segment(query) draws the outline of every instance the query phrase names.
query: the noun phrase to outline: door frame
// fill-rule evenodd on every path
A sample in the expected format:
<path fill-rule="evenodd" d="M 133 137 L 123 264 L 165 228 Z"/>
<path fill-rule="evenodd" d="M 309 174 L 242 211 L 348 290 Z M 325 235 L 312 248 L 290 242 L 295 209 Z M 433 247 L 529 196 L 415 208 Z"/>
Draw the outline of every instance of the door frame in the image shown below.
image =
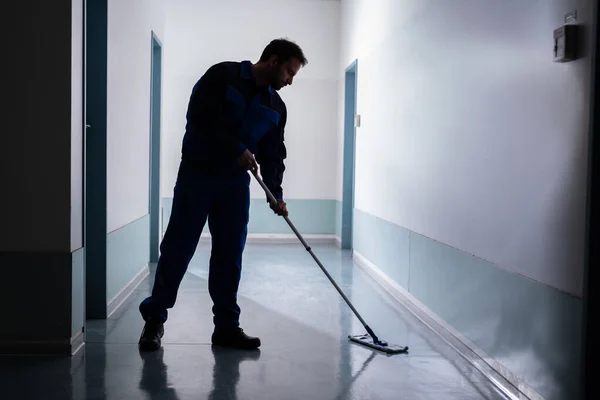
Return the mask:
<path fill-rule="evenodd" d="M 597 298 L 598 272 L 592 265 L 600 266 L 600 245 L 599 241 L 600 213 L 598 207 L 600 198 L 597 192 L 600 187 L 600 141 L 598 137 L 600 130 L 600 13 L 596 4 L 591 25 L 593 30 L 591 35 L 594 45 L 591 54 L 591 94 L 589 136 L 588 164 L 587 218 L 585 252 L 583 303 L 583 338 L 581 371 L 582 399 L 593 398 L 598 398 L 600 391 L 595 383 L 596 377 L 592 375 L 592 366 L 596 363 L 595 354 L 597 347 L 598 330 L 594 328 L 594 311 L 592 303 Z"/>
<path fill-rule="evenodd" d="M 162 95 L 162 43 L 153 30 L 151 33 L 151 41 L 150 108 L 149 173 L 149 204 L 150 226 L 150 252 L 149 259 L 151 263 L 158 263 L 160 239 L 160 181 L 161 141 L 161 117 Z"/>
<path fill-rule="evenodd" d="M 357 90 L 358 60 L 354 60 L 345 70 L 344 109 L 344 134 L 343 157 L 343 178 L 342 211 L 341 244 L 342 249 L 353 250 L 355 190 L 355 169 L 356 147 L 356 134 L 355 117 L 357 109 Z"/>
<path fill-rule="evenodd" d="M 107 0 L 97 0 L 93 1 L 84 1 L 84 113 L 85 124 L 84 145 L 84 210 L 83 221 L 85 280 L 85 319 L 105 319 L 107 315 L 107 259 L 106 255 L 107 245 L 107 76 L 108 12 Z"/>

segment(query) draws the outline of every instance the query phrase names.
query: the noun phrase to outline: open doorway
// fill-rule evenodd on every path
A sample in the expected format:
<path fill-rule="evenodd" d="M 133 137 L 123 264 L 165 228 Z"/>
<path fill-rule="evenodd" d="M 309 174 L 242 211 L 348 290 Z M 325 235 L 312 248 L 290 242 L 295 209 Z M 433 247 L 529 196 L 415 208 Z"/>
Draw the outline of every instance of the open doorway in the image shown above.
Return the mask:
<path fill-rule="evenodd" d="M 152 34 L 151 41 L 151 79 L 150 144 L 150 166 L 149 203 L 150 225 L 150 262 L 154 263 L 158 262 L 160 237 L 160 158 L 161 96 L 162 58 L 162 44 L 153 32 Z"/>
<path fill-rule="evenodd" d="M 342 249 L 353 249 L 353 232 L 354 198 L 355 166 L 355 148 L 356 130 L 355 121 L 357 97 L 357 61 L 355 61 L 346 69 L 345 77 L 344 124 L 343 171 L 342 217 L 341 245 Z"/>

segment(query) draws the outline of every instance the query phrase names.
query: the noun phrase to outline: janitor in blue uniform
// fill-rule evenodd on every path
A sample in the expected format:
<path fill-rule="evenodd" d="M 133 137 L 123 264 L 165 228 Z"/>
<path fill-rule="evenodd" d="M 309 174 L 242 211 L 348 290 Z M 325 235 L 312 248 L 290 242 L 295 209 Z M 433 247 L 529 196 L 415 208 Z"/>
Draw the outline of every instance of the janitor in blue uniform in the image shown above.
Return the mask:
<path fill-rule="evenodd" d="M 291 83 L 298 72 L 307 62 L 302 50 L 297 44 L 286 39 L 276 39 L 267 45 L 258 62 L 221 62 L 210 67 L 194 86 L 188 106 L 186 129 L 182 146 L 182 157 L 175 186 L 171 216 L 160 248 L 161 254 L 158 262 L 152 294 L 141 303 L 139 308 L 145 323 L 139 342 L 140 350 L 155 350 L 160 348 L 169 309 L 175 305 L 179 285 L 195 252 L 201 234 L 207 221 L 212 240 L 208 287 L 213 303 L 213 344 L 244 349 L 253 349 L 260 346 L 260 339 L 246 335 L 239 325 L 240 308 L 237 303 L 237 294 L 242 266 L 242 255 L 246 241 L 250 199 L 250 169 L 259 168 L 264 182 L 279 202 L 270 206 L 277 215 L 287 216 L 286 204 L 283 199 L 282 181 L 285 168 L 286 148 L 283 140 L 287 116 L 286 106 L 277 92 Z"/>

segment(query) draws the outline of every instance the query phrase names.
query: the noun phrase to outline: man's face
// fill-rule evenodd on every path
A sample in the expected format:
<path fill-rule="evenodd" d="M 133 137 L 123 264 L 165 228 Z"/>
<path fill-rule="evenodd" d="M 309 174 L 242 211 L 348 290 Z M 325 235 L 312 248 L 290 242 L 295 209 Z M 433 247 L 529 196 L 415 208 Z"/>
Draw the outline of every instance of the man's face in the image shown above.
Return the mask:
<path fill-rule="evenodd" d="M 296 58 L 292 58 L 284 63 L 278 63 L 277 59 L 274 56 L 270 61 L 271 68 L 272 73 L 270 85 L 277 91 L 288 85 L 291 85 L 295 76 L 298 72 L 302 66 L 300 61 Z"/>

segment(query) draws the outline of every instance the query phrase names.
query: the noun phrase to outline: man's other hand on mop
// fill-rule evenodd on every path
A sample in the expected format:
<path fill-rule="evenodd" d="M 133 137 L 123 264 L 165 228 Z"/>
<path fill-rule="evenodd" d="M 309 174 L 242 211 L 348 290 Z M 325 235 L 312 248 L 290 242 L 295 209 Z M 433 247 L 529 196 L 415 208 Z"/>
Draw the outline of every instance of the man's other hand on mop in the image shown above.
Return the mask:
<path fill-rule="evenodd" d="M 270 203 L 270 206 L 272 210 L 273 210 L 276 215 L 287 217 L 288 215 L 288 211 L 286 205 L 286 204 L 283 200 L 279 200 L 278 199 L 277 204 Z"/>

